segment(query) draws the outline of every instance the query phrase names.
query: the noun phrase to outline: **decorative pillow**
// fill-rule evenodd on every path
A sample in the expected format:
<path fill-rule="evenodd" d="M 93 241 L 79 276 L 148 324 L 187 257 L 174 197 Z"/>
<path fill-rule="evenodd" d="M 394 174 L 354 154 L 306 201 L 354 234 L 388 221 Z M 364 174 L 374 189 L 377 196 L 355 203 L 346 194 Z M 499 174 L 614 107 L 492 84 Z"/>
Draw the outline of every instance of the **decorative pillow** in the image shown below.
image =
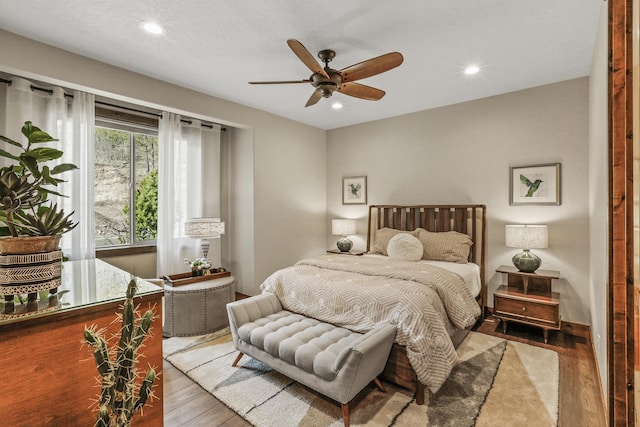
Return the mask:
<path fill-rule="evenodd" d="M 407 260 L 412 261 L 417 261 L 421 259 L 423 255 L 423 245 L 417 238 L 407 233 L 399 233 L 391 238 L 387 246 L 387 253 L 390 258 Z"/>
<path fill-rule="evenodd" d="M 421 228 L 417 230 L 417 237 L 422 244 L 424 249 L 423 254 L 423 259 L 429 260 L 444 261 L 460 263 L 467 263 L 469 254 L 470 248 L 473 243 L 471 239 L 468 235 L 454 231 L 442 232 L 431 232 Z"/>
<path fill-rule="evenodd" d="M 384 227 L 376 231 L 374 244 L 372 248 L 370 249 L 370 253 L 375 253 L 379 254 L 388 255 L 387 250 L 388 243 L 390 239 L 394 236 L 398 234 L 408 234 L 413 236 L 417 236 L 415 231 L 410 232 Z"/>

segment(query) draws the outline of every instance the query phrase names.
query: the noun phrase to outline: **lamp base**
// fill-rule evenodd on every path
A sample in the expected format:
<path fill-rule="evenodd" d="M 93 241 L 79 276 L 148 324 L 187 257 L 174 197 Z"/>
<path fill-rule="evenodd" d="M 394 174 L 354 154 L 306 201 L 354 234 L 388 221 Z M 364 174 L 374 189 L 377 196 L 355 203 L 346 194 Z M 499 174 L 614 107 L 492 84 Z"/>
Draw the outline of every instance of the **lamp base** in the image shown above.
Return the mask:
<path fill-rule="evenodd" d="M 202 258 L 207 259 L 210 246 L 210 242 L 205 238 L 204 237 L 201 241 Z"/>
<path fill-rule="evenodd" d="M 337 245 L 338 249 L 342 252 L 346 252 L 350 251 L 353 245 L 352 241 L 345 236 L 343 236 L 337 241 Z"/>
<path fill-rule="evenodd" d="M 541 263 L 541 259 L 537 256 L 529 251 L 526 248 L 523 252 L 516 255 L 511 259 L 514 265 L 519 271 L 527 273 L 533 273 L 540 267 Z"/>

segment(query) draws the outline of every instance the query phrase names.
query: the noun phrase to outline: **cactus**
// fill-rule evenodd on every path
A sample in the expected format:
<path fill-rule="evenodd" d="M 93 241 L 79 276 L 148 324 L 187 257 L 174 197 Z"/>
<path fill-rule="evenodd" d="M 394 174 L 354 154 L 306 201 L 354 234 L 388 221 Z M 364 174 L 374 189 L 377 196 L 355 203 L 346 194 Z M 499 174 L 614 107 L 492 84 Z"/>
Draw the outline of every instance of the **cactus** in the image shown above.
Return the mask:
<path fill-rule="evenodd" d="M 139 385 L 138 381 L 141 375 L 136 368 L 139 356 L 138 352 L 145 338 L 149 333 L 153 316 L 153 311 L 149 310 L 136 318 L 138 314 L 133 301 L 137 286 L 136 279 L 131 279 L 127 287 L 126 296 L 121 315 L 122 321 L 118 346 L 109 350 L 107 341 L 104 337 L 104 330 L 96 330 L 95 326 L 85 327 L 84 336 L 85 340 L 92 348 L 101 382 L 101 391 L 98 403 L 98 413 L 95 427 L 129 427 L 134 414 L 141 409 L 149 398 L 153 398 L 153 389 L 156 373 L 153 367 L 149 369 Z"/>

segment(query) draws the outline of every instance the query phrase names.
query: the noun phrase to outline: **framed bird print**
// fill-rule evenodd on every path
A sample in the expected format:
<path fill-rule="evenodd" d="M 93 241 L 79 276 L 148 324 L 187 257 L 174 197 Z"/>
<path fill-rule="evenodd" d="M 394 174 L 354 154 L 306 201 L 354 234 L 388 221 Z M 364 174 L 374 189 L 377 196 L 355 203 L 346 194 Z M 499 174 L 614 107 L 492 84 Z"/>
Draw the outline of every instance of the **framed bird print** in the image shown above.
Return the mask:
<path fill-rule="evenodd" d="M 548 164 L 517 167 L 510 167 L 510 194 L 509 205 L 561 205 L 561 163 Z"/>
<path fill-rule="evenodd" d="M 343 177 L 343 185 L 342 196 L 343 198 L 342 205 L 359 204 L 367 204 L 367 181 L 366 176 L 356 176 L 354 177 Z"/>

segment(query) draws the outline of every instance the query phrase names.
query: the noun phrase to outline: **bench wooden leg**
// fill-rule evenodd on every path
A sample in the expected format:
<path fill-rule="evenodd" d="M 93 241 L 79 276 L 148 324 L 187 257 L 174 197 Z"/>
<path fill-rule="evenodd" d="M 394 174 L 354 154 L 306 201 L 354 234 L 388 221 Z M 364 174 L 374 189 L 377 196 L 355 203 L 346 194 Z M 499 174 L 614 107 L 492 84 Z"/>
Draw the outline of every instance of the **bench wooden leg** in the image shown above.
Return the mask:
<path fill-rule="evenodd" d="M 419 405 L 424 405 L 425 403 L 425 398 L 424 400 L 425 392 L 425 386 L 420 381 L 416 381 L 416 404 Z"/>
<path fill-rule="evenodd" d="M 374 380 L 374 381 L 377 386 L 382 392 L 386 393 L 386 391 L 382 384 L 380 380 L 376 377 Z"/>
<path fill-rule="evenodd" d="M 349 408 L 348 403 L 343 403 L 342 406 L 342 410 L 344 425 L 345 427 L 349 427 L 350 423 L 349 414 Z"/>
<path fill-rule="evenodd" d="M 235 367 L 240 360 L 243 356 L 243 353 L 241 352 L 240 351 L 238 355 L 232 364 L 232 367 Z"/>

